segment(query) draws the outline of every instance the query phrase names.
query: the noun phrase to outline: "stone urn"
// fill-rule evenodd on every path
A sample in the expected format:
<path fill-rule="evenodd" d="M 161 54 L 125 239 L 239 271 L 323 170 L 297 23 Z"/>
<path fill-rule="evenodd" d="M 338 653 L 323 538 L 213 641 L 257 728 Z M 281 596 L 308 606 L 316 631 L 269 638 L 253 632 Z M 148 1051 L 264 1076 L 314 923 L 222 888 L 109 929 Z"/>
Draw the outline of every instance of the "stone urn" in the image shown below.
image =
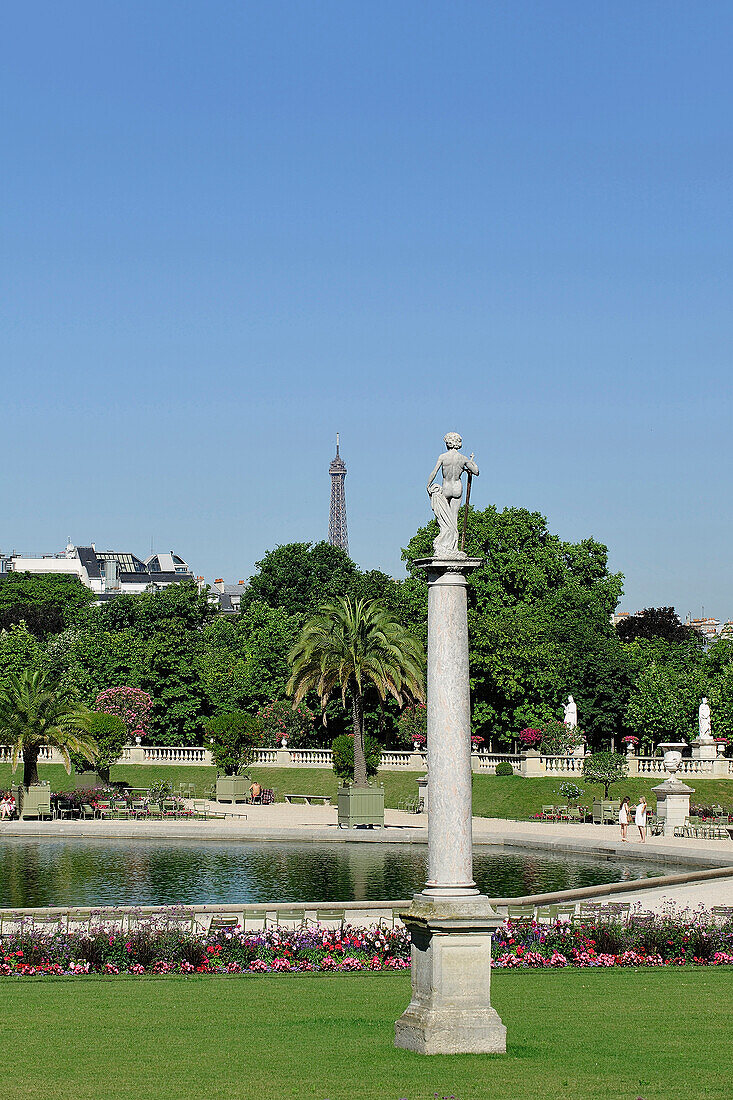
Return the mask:
<path fill-rule="evenodd" d="M 685 742 L 671 743 L 658 743 L 657 749 L 664 751 L 663 766 L 671 779 L 679 769 L 682 759 L 682 750 L 687 747 Z"/>

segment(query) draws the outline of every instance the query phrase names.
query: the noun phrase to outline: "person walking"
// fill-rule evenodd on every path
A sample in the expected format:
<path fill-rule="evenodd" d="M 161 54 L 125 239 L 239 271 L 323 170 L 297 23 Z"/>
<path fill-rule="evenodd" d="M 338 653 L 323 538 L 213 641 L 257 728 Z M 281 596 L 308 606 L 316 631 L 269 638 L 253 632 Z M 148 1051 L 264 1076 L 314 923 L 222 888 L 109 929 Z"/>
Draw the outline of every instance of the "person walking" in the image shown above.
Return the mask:
<path fill-rule="evenodd" d="M 640 834 L 640 842 L 645 842 L 646 838 L 647 808 L 647 804 L 643 795 L 641 797 L 635 811 L 635 824 L 638 826 Z"/>
<path fill-rule="evenodd" d="M 618 819 L 621 830 L 621 838 L 625 843 L 627 840 L 627 830 L 629 822 L 630 801 L 628 797 L 626 797 L 622 800 L 619 812 Z"/>

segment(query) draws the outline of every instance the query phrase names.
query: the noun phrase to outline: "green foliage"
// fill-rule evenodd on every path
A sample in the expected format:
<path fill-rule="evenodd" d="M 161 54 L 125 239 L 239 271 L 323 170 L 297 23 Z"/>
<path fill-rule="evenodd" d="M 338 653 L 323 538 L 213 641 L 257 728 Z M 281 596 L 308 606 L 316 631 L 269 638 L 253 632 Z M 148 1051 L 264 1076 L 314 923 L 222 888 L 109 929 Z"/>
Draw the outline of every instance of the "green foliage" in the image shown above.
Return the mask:
<path fill-rule="evenodd" d="M 626 760 L 623 754 L 607 752 L 599 752 L 585 757 L 583 768 L 583 777 L 587 782 L 602 784 L 604 789 L 604 798 L 608 798 L 610 787 L 626 778 L 628 774 L 628 768 Z"/>
<path fill-rule="evenodd" d="M 540 735 L 539 751 L 547 755 L 564 755 L 569 754 L 576 748 L 582 744 L 584 736 L 580 729 L 567 727 L 562 721 L 557 720 L 539 724 L 535 728 Z"/>
<path fill-rule="evenodd" d="M 153 696 L 150 744 L 189 745 L 200 741 L 202 725 L 210 710 L 199 671 L 193 658 L 198 646 L 198 637 L 187 631 L 176 620 L 168 620 L 165 630 L 156 631 L 149 640 L 146 653 L 147 667 L 142 674 L 140 686 Z"/>
<path fill-rule="evenodd" d="M 567 799 L 569 803 L 577 803 L 584 793 L 584 790 L 575 783 L 571 781 L 565 781 L 559 785 L 559 792 L 561 796 Z"/>
<path fill-rule="evenodd" d="M 501 761 L 496 765 L 495 772 L 496 776 L 510 776 L 514 774 L 514 770 L 512 764 L 507 761 Z"/>
<path fill-rule="evenodd" d="M 354 748 L 355 740 L 353 735 L 345 734 L 336 738 L 332 743 L 333 757 L 333 770 L 339 779 L 353 781 L 355 773 Z M 366 771 L 366 775 L 371 777 L 376 775 L 381 757 L 381 746 L 375 738 L 367 734 L 364 738 L 364 751 Z"/>
<path fill-rule="evenodd" d="M 608 573 L 606 547 L 589 538 L 577 544 L 564 542 L 548 531 L 544 516 L 514 507 L 501 512 L 491 506 L 480 513 L 470 509 L 466 551 L 485 560 L 481 568 L 473 572 L 469 581 L 469 623 L 474 733 L 508 740 L 516 730 L 560 717 L 562 700 L 572 691 L 581 711 L 589 739 L 596 743 L 616 732 L 623 715 L 631 679 L 622 646 L 609 620 L 622 590 L 622 576 Z M 403 553 L 416 584 L 426 584 L 409 563 L 415 558 L 428 555 L 438 525 L 433 521 L 417 533 Z"/>
<path fill-rule="evenodd" d="M 223 771 L 225 775 L 235 775 L 254 760 L 256 751 L 263 743 L 263 738 L 256 720 L 241 711 L 218 715 L 207 722 L 205 732 L 211 743 L 212 757 L 219 771 Z"/>
<path fill-rule="evenodd" d="M 251 579 L 241 599 L 241 607 L 244 612 L 257 600 L 272 608 L 281 608 L 288 615 L 311 615 L 327 598 L 344 595 L 358 573 L 356 566 L 342 549 L 324 541 L 316 543 L 290 543 L 269 551 L 262 560 L 256 563 L 258 571 Z"/>
<path fill-rule="evenodd" d="M 0 631 L 24 621 L 29 630 L 36 638 L 43 639 L 61 632 L 77 620 L 93 599 L 93 593 L 75 576 L 47 574 L 40 575 L 18 572 L 0 574 Z"/>
<path fill-rule="evenodd" d="M 626 709 L 626 725 L 634 734 L 655 744 L 660 741 L 691 741 L 698 733 L 698 708 L 701 697 L 707 693 L 708 681 L 703 667 L 672 663 L 658 664 L 654 662 L 639 673 Z"/>

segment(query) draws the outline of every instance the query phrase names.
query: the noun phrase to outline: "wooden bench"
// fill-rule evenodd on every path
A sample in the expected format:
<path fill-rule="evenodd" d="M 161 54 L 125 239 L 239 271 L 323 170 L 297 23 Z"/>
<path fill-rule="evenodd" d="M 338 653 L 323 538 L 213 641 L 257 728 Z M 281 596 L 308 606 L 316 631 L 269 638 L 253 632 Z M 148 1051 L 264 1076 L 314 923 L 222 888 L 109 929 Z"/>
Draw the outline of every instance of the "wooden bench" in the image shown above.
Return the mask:
<path fill-rule="evenodd" d="M 331 796 L 326 795 L 308 794 L 283 794 L 285 803 L 291 804 L 296 800 L 302 799 L 306 804 L 310 805 L 315 802 L 324 805 L 330 804 L 331 800 Z"/>

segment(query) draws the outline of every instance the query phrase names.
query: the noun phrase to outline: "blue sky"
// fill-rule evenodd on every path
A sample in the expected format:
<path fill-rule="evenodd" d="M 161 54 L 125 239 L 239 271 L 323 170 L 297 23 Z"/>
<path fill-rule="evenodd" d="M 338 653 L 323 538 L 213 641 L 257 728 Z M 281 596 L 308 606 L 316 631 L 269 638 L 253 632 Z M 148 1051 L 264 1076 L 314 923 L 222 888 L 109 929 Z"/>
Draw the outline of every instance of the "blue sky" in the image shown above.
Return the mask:
<path fill-rule="evenodd" d="M 731 6 L 725 3 L 401 2 L 103 2 L 29 3 L 5 10 L 0 85 L 3 165 L 0 213 L 4 326 L 1 412 L 0 549 L 39 552 L 61 549 L 67 539 L 138 552 L 176 548 L 205 577 L 246 578 L 264 552 L 278 543 L 326 536 L 334 432 L 342 433 L 352 556 L 362 565 L 401 574 L 400 549 L 431 514 L 425 484 L 446 430 L 459 430 L 481 467 L 472 502 L 541 510 L 564 539 L 594 536 L 609 545 L 611 565 L 626 574 L 625 608 L 673 603 L 681 613 L 733 615 L 730 580 L 733 515 L 730 450 L 733 291 Z"/>

